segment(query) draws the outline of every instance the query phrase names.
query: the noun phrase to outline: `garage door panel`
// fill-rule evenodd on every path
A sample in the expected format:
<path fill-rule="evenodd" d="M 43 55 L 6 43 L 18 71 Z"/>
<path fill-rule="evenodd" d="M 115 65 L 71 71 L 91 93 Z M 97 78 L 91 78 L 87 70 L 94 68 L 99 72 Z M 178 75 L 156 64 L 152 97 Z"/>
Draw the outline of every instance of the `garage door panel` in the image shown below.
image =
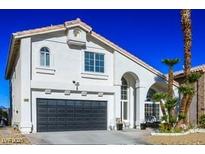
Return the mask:
<path fill-rule="evenodd" d="M 38 126 L 38 131 L 40 132 L 48 129 L 47 124 L 42 124 Z"/>
<path fill-rule="evenodd" d="M 65 114 L 66 113 L 66 109 L 64 108 L 60 108 L 62 107 L 58 108 L 57 106 L 56 113 L 59 114 Z"/>
<path fill-rule="evenodd" d="M 48 118 L 46 116 L 45 118 L 41 117 L 42 118 L 38 118 L 38 124 L 47 124 L 48 122 Z"/>
<path fill-rule="evenodd" d="M 47 106 L 48 112 L 48 113 L 52 113 L 56 114 L 57 111 L 56 106 Z"/>
<path fill-rule="evenodd" d="M 49 100 L 44 100 L 46 101 L 48 106 L 55 106 L 57 102 L 57 100 L 51 99 Z"/>
<path fill-rule="evenodd" d="M 48 112 L 48 108 L 44 108 L 46 107 L 42 108 L 38 108 L 38 113 L 44 113 L 44 114 Z"/>
<path fill-rule="evenodd" d="M 47 105 L 47 101 L 41 100 L 38 101 L 38 106 L 46 106 Z"/>
<path fill-rule="evenodd" d="M 108 102 L 104 101 L 74 100 L 65 100 L 45 99 L 37 99 L 37 131 L 41 132 L 46 131 L 70 131 L 70 130 L 74 131 L 81 130 L 106 130 L 107 128 L 107 103 Z"/>
<path fill-rule="evenodd" d="M 66 105 L 66 101 L 64 100 L 57 100 L 57 105 L 61 106 L 65 106 Z"/>
<path fill-rule="evenodd" d="M 56 124 L 57 118 L 55 117 L 49 117 L 48 120 L 48 124 Z"/>

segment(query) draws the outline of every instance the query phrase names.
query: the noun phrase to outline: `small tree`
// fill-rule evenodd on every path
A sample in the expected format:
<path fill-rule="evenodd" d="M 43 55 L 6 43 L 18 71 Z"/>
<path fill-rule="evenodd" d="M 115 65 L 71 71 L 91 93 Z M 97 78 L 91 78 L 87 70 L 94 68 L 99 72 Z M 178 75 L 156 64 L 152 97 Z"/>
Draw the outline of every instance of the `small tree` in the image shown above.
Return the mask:
<path fill-rule="evenodd" d="M 174 74 L 174 67 L 179 61 L 179 59 L 177 58 L 174 59 L 166 59 L 162 60 L 163 63 L 167 65 L 169 69 L 168 80 L 168 88 L 167 92 L 163 93 L 158 93 L 154 94 L 153 99 L 154 100 L 160 102 L 160 107 L 162 111 L 163 115 L 162 120 L 166 121 L 164 122 L 166 123 L 162 126 L 168 130 L 171 130 L 174 125 L 176 122 L 176 116 L 172 114 L 172 112 L 176 105 L 178 100 L 175 98 L 173 98 L 173 92 Z"/>
<path fill-rule="evenodd" d="M 179 64 L 179 59 L 177 58 L 173 59 L 166 59 L 162 60 L 163 63 L 167 65 L 169 69 L 168 80 L 168 96 L 171 97 L 173 96 L 173 90 L 174 76 L 174 68 L 173 70 L 174 64 L 175 66 L 178 62 Z"/>
<path fill-rule="evenodd" d="M 183 84 L 179 87 L 179 91 L 183 96 L 181 100 L 178 119 L 177 125 L 179 128 L 181 124 L 188 124 L 187 117 L 188 119 L 188 113 L 192 100 L 193 97 L 195 93 L 194 83 L 201 77 L 201 74 L 199 73 L 194 73 L 190 74 L 185 80 L 185 83 Z"/>

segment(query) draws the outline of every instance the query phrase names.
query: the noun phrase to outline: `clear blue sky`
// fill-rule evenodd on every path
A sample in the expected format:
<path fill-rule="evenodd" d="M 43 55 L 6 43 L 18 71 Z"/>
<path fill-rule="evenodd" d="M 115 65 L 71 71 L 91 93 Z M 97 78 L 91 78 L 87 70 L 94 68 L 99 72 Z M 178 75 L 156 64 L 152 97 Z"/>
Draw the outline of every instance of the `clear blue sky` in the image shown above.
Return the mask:
<path fill-rule="evenodd" d="M 9 44 L 11 33 L 18 31 L 35 28 L 46 26 L 53 24 L 62 24 L 64 21 L 76 19 L 78 17 L 93 27 L 93 30 L 102 35 L 138 57 L 162 72 L 167 74 L 167 67 L 161 64 L 161 59 L 168 58 L 175 58 L 177 57 L 181 59 L 181 63 L 176 66 L 176 70 L 182 69 L 183 59 L 183 37 L 180 22 L 180 10 L 0 10 L 1 23 L 0 26 L 0 58 L 1 56 L 0 65 L 0 105 L 8 106 L 9 102 L 9 92 L 8 81 L 5 81 L 4 77 Z M 192 56 L 193 54 L 192 63 L 193 66 L 205 64 L 205 10 L 193 10 L 192 13 L 193 41 Z"/>

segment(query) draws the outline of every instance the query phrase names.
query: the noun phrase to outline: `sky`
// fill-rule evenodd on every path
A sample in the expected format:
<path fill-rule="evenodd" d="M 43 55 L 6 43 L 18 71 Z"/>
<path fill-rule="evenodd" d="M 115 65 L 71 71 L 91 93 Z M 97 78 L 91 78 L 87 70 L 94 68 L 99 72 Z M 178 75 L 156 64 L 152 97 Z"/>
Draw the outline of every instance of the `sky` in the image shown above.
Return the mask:
<path fill-rule="evenodd" d="M 144 61 L 155 68 L 164 73 L 167 73 L 167 67 L 161 63 L 161 60 L 167 58 L 180 58 L 180 63 L 175 67 L 175 71 L 183 69 L 183 35 L 180 22 L 180 10 L 0 10 L 0 55 L 1 59 L 0 62 L 0 106 L 9 106 L 9 86 L 8 81 L 5 80 L 5 71 L 9 45 L 11 34 L 14 32 L 36 28 L 63 23 L 66 21 L 72 20 L 78 18 L 85 22 L 92 27 L 94 31 L 100 34 Z M 192 66 L 195 66 L 205 64 L 205 10 L 192 10 L 192 33 L 193 37 L 192 52 Z"/>

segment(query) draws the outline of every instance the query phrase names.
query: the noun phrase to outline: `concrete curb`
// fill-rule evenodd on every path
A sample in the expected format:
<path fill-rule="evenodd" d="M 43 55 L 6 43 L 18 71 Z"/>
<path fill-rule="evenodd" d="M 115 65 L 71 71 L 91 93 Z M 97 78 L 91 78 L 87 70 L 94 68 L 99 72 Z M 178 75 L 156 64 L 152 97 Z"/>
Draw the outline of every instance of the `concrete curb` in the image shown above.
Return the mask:
<path fill-rule="evenodd" d="M 159 133 L 153 132 L 152 131 L 151 136 L 178 136 L 187 135 L 193 133 L 205 133 L 205 129 L 191 129 L 185 132 L 179 133 Z"/>

